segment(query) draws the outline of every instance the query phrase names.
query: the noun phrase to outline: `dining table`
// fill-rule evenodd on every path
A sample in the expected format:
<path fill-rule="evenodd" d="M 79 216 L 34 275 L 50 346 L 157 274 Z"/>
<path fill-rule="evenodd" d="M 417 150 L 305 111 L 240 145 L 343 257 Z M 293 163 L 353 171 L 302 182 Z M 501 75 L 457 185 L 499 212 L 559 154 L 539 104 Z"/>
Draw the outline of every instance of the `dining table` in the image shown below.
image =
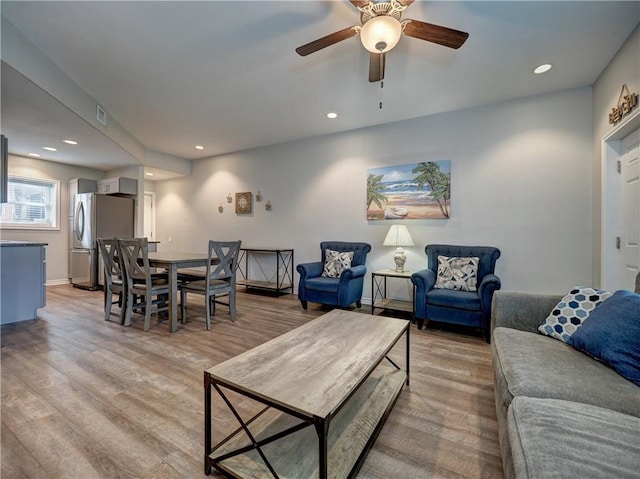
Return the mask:
<path fill-rule="evenodd" d="M 154 252 L 148 254 L 149 266 L 153 268 L 159 268 L 166 269 L 168 273 L 169 289 L 169 316 L 170 332 L 177 332 L 178 300 L 178 268 L 207 267 L 208 257 L 207 253 L 164 252 Z M 215 265 L 217 258 L 212 258 L 211 263 Z"/>

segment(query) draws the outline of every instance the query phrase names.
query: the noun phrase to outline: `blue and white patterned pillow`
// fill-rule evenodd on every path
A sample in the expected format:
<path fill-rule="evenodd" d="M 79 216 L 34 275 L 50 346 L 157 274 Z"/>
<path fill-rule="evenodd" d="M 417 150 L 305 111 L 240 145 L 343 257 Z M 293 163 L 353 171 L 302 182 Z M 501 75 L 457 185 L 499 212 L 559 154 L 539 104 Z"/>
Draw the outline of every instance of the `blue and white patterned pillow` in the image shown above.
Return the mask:
<path fill-rule="evenodd" d="M 479 257 L 450 257 L 439 255 L 438 262 L 436 282 L 433 288 L 442 289 L 447 289 L 465 291 L 477 291 L 477 276 L 479 261 Z"/>
<path fill-rule="evenodd" d="M 566 343 L 569 338 L 582 324 L 593 310 L 601 303 L 611 296 L 611 292 L 581 286 L 577 286 L 566 295 L 562 299 L 538 328 L 539 331 L 544 334 Z"/>
<path fill-rule="evenodd" d="M 340 252 L 329 249 L 326 250 L 324 268 L 321 276 L 326 277 L 336 278 L 340 277 L 343 271 L 351 267 L 352 260 L 354 255 L 354 251 L 346 252 Z"/>

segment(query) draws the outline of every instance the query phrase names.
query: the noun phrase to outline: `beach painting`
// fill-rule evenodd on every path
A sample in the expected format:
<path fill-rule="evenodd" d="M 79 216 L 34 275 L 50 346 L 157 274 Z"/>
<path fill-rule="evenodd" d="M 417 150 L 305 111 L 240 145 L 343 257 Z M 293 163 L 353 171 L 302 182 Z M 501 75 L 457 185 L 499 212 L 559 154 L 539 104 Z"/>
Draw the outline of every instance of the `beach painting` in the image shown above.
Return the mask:
<path fill-rule="evenodd" d="M 420 219 L 446 219 L 450 218 L 451 160 L 440 160 L 425 162 L 368 169 L 367 186 L 367 220 L 397 220 Z"/>

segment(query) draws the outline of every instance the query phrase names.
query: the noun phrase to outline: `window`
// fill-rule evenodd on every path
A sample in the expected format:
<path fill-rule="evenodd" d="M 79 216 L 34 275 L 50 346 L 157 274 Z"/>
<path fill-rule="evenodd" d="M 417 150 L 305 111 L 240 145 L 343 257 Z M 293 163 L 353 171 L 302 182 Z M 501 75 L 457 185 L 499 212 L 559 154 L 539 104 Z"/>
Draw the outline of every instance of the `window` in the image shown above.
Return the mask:
<path fill-rule="evenodd" d="M 28 229 L 59 229 L 58 216 L 59 194 L 59 182 L 54 180 L 29 178 L 10 175 L 8 179 L 8 202 L 1 205 L 0 224 L 3 228 Z"/>

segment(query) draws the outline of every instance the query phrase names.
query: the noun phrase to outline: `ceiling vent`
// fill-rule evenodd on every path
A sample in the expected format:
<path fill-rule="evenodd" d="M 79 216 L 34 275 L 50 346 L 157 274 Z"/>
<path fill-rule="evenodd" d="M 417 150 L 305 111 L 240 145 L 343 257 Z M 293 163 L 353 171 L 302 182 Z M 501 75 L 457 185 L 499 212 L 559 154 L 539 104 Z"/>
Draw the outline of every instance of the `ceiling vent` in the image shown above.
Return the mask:
<path fill-rule="evenodd" d="M 96 112 L 97 121 L 104 125 L 105 127 L 107 124 L 107 117 L 105 109 L 100 105 L 98 103 L 96 106 Z"/>

